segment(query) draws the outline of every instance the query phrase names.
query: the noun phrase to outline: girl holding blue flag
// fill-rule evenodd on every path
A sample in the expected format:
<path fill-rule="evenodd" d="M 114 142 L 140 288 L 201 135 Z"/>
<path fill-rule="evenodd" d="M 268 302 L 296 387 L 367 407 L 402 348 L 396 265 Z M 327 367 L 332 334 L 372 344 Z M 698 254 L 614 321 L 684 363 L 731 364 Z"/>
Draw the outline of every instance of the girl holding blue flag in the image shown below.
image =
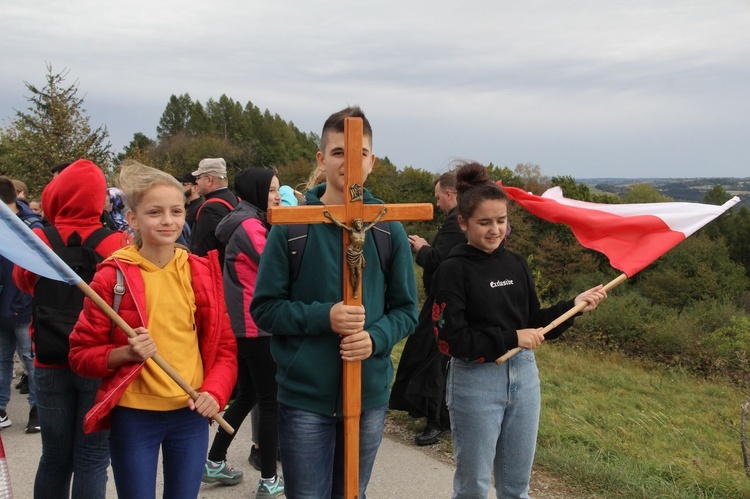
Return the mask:
<path fill-rule="evenodd" d="M 440 351 L 451 356 L 446 390 L 457 469 L 454 478 L 454 498 L 487 498 L 493 470 L 497 497 L 527 498 L 536 442 L 540 409 L 540 384 L 533 351 L 545 338 L 540 330 L 577 304 L 585 302 L 584 312 L 592 310 L 607 296 L 600 285 L 571 299 L 542 310 L 536 294 L 531 272 L 524 258 L 507 250 L 505 244 L 508 198 L 504 191 L 490 180 L 485 167 L 472 162 L 457 170 L 458 221 L 469 242 L 455 247 L 439 267 L 433 279 L 433 321 Z M 551 331 L 547 337 L 556 338 L 573 323 L 571 318 Z M 500 365 L 494 361 L 515 347 L 525 349 Z"/>
<path fill-rule="evenodd" d="M 170 175 L 133 161 L 123 164 L 120 180 L 128 204 L 127 221 L 135 233 L 135 244 L 117 251 L 99 267 L 91 286 L 107 303 L 114 303 L 115 292 L 120 295 L 119 313 L 139 335 L 129 339 L 88 297 L 70 339 L 70 363 L 73 370 L 83 376 L 103 378 L 94 406 L 84 419 L 84 429 L 87 433 L 109 428 L 112 467 L 119 497 L 150 497 L 154 495 L 158 457 L 161 448 L 164 473 L 164 497 L 182 498 L 197 497 L 207 450 L 209 421 L 226 404 L 237 377 L 236 345 L 226 310 L 217 255 L 213 252 L 204 258 L 193 255 L 175 245 L 185 220 L 184 195 L 181 184 Z M 191 399 L 168 375 L 149 360 L 158 350 L 159 354 L 200 394 L 196 400 Z"/>

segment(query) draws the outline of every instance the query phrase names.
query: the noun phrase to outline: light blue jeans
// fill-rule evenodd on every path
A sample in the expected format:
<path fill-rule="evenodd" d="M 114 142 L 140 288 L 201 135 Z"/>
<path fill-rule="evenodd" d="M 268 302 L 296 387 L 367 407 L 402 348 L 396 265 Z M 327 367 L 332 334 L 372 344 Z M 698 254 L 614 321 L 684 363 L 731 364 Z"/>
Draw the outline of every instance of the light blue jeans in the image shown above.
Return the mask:
<path fill-rule="evenodd" d="M 34 381 L 34 370 L 33 357 L 31 349 L 31 339 L 29 333 L 29 324 L 15 323 L 12 319 L 4 320 L 0 324 L 0 409 L 5 410 L 10 400 L 14 361 L 13 356 L 17 349 L 28 375 L 29 391 L 29 405 L 33 408 L 36 404 L 36 393 Z"/>
<path fill-rule="evenodd" d="M 450 412 L 452 436 L 457 467 L 454 477 L 454 489 L 453 498 L 459 499 L 469 498 L 486 499 L 491 485 L 491 475 L 494 470 L 496 494 L 498 498 L 528 498 L 529 484 L 535 451 L 541 400 L 538 372 L 533 351 L 524 350 L 500 365 L 493 362 L 477 364 L 454 359 L 450 361 L 446 392 L 447 404 Z"/>
<path fill-rule="evenodd" d="M 343 418 L 334 416 L 326 416 L 279 404 L 279 428 L 281 451 L 285 485 L 285 494 L 288 499 L 323 499 L 344 497 L 343 432 Z M 381 442 L 387 408 L 387 404 L 362 412 L 360 419 L 359 493 L 360 499 L 366 499 L 365 491 L 369 481 L 377 452 Z"/>

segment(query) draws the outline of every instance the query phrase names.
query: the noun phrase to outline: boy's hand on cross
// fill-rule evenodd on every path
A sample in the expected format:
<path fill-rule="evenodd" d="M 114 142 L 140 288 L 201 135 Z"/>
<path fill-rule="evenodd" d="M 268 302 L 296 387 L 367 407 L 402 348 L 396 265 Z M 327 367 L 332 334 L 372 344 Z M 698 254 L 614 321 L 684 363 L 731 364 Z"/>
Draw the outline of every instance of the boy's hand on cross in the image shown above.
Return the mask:
<path fill-rule="evenodd" d="M 334 333 L 342 336 L 346 336 L 361 332 L 365 324 L 365 310 L 363 306 L 359 305 L 345 305 L 343 301 L 333 305 L 330 311 L 330 317 L 331 327 Z"/>
<path fill-rule="evenodd" d="M 344 361 L 359 361 L 367 359 L 372 355 L 373 347 L 372 340 L 369 333 L 365 331 L 362 331 L 357 333 L 343 337 L 340 344 L 340 352 L 341 356 Z"/>

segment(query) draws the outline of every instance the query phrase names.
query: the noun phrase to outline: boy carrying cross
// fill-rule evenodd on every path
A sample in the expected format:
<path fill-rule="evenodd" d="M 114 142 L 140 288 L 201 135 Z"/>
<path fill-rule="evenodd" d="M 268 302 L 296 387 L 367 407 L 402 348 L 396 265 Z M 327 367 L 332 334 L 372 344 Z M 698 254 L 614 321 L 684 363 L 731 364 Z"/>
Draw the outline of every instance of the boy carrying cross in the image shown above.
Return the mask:
<path fill-rule="evenodd" d="M 414 330 L 417 320 L 417 293 L 409 242 L 401 223 L 390 221 L 391 253 L 384 272 L 373 237 L 367 237 L 363 247 L 364 265 L 362 269 L 362 306 L 344 306 L 342 284 L 344 260 L 341 226 L 334 223 L 309 224 L 304 252 L 296 279 L 290 280 L 290 259 L 286 226 L 274 226 L 270 231 L 259 270 L 251 313 L 257 325 L 272 334 L 271 349 L 277 365 L 280 445 L 287 498 L 344 497 L 344 482 L 342 403 L 342 362 L 362 361 L 362 411 L 360 419 L 359 496 L 363 498 L 382 435 L 393 372 L 390 354 L 393 347 Z M 326 182 L 307 192 L 307 205 L 344 205 L 344 122 L 347 117 L 360 117 L 363 121 L 362 166 L 363 182 L 372 170 L 375 158 L 372 152 L 372 129 L 360 108 L 350 107 L 331 115 L 324 125 L 317 159 L 318 167 L 326 176 Z M 381 204 L 364 188 L 364 204 Z"/>

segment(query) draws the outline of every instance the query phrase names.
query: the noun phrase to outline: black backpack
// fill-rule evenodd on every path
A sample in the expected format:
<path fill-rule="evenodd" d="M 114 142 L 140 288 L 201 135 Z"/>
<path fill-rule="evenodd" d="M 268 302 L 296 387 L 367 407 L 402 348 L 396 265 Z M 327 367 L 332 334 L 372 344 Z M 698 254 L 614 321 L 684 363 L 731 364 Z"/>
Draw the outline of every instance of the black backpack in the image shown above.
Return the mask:
<path fill-rule="evenodd" d="M 64 282 L 54 280 L 40 276 L 34 288 L 33 324 L 35 353 L 36 357 L 42 364 L 57 365 L 68 363 L 69 337 L 83 307 L 84 296 L 81 290 Z M 43 229 L 53 251 L 87 283 L 91 283 L 97 266 L 103 259 L 95 250 L 96 246 L 107 237 L 115 232 L 103 227 L 95 230 L 82 245 L 80 235 L 76 232 L 70 235 L 66 246 L 55 227 L 50 226 Z"/>
<path fill-rule="evenodd" d="M 287 226 L 287 235 L 288 253 L 290 265 L 290 282 L 295 281 L 298 275 L 307 240 L 309 224 L 294 224 Z M 378 254 L 382 272 L 387 276 L 390 270 L 392 249 L 391 235 L 389 222 L 378 222 L 371 230 Z"/>

